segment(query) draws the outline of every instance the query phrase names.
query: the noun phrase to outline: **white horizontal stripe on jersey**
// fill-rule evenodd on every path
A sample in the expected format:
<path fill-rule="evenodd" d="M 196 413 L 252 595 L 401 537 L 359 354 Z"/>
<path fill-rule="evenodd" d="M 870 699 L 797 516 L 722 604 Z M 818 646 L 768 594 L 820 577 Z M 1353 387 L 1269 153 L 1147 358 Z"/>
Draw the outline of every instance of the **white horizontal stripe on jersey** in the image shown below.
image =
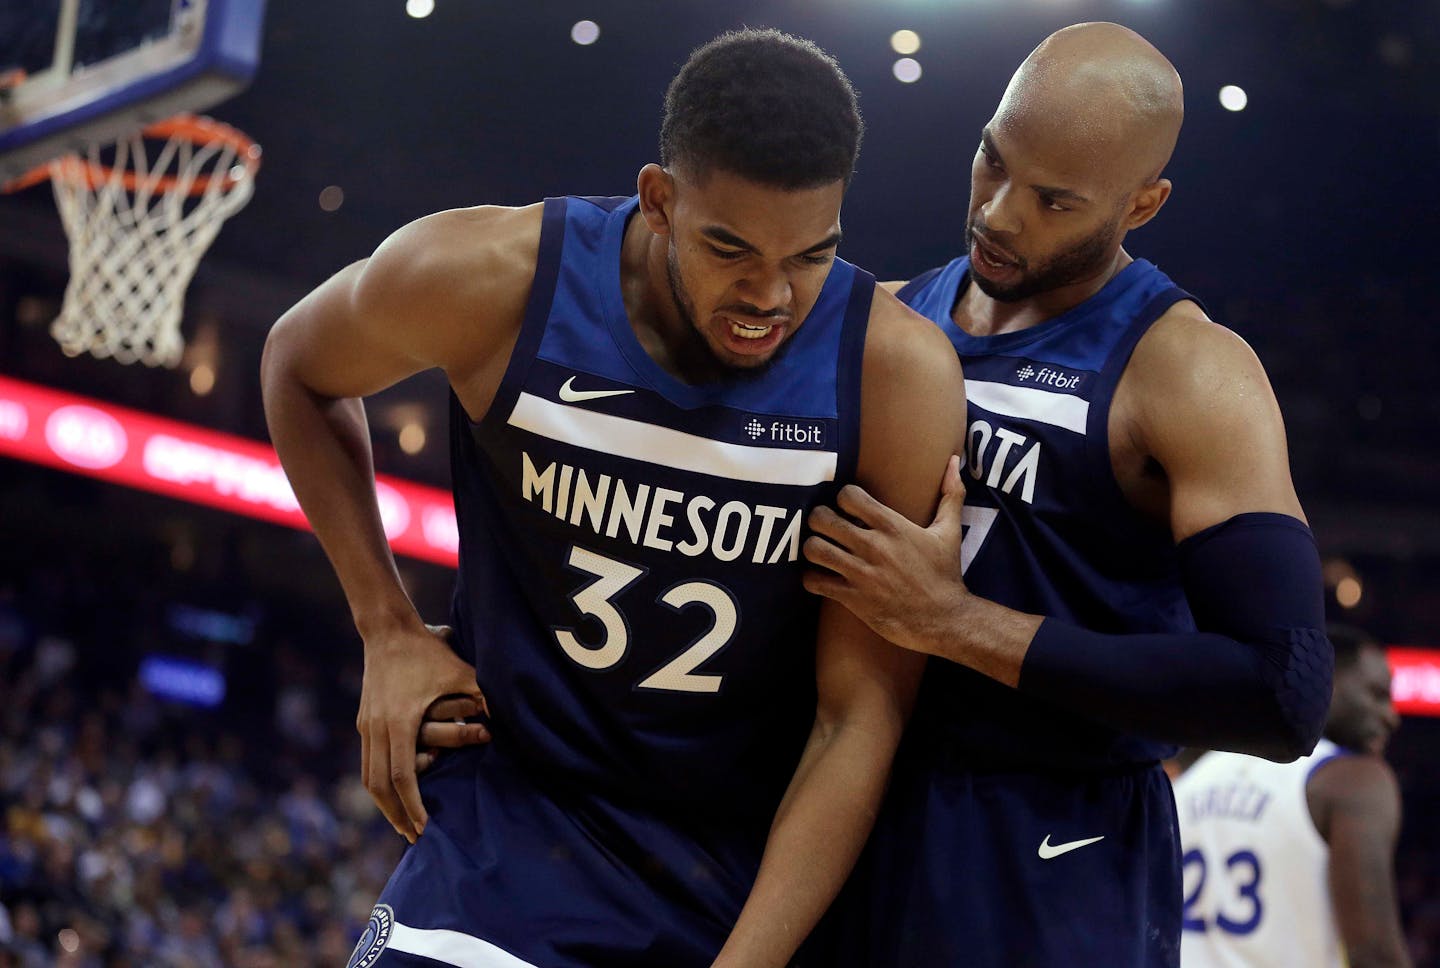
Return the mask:
<path fill-rule="evenodd" d="M 574 407 L 522 392 L 508 420 L 508 424 L 544 437 L 594 451 L 733 480 L 770 484 L 806 486 L 834 480 L 839 456 L 833 451 L 757 447 L 723 442 L 627 418 Z"/>
<path fill-rule="evenodd" d="M 1067 394 L 1026 387 L 1019 387 L 1008 384 L 966 379 L 967 398 L 972 402 L 997 414 L 1041 422 L 1085 435 L 1089 409 L 1089 401 Z"/>
<path fill-rule="evenodd" d="M 460 968 L 538 968 L 485 940 L 456 931 L 443 929 L 420 929 L 397 922 L 393 923 L 386 949 L 424 957 Z"/>

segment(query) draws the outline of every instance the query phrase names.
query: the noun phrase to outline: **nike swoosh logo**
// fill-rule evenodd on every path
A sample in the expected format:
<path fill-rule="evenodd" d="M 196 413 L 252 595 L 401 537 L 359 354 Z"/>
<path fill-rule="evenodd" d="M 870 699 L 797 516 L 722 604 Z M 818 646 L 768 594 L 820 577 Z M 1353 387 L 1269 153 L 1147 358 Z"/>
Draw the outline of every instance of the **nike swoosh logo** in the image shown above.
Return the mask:
<path fill-rule="evenodd" d="M 573 385 L 575 377 L 571 376 L 562 386 L 559 391 L 559 398 L 565 402 L 579 402 L 633 393 L 635 390 L 594 390 L 590 391 L 574 390 Z"/>
<path fill-rule="evenodd" d="M 1105 839 L 1103 835 L 1091 838 L 1078 840 L 1056 845 L 1050 845 L 1050 835 L 1047 835 L 1038 850 L 1038 856 L 1045 861 Z"/>

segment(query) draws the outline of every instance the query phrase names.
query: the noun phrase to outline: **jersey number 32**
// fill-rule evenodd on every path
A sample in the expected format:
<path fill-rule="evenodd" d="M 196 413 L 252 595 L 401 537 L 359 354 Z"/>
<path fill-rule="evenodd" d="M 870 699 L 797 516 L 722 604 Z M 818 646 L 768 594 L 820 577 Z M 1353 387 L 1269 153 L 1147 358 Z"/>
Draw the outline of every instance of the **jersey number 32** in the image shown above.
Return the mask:
<path fill-rule="evenodd" d="M 571 628 L 556 627 L 552 630 L 559 645 L 568 657 L 587 669 L 602 670 L 618 664 L 629 649 L 630 627 L 625 615 L 616 607 L 612 600 L 642 576 L 645 570 L 576 546 L 571 546 L 567 563 L 571 568 L 595 578 L 572 595 L 572 602 L 581 614 L 598 620 L 603 633 L 597 645 L 582 643 Z M 717 584 L 700 580 L 678 583 L 659 595 L 657 602 L 677 612 L 697 603 L 708 608 L 714 618 L 710 627 L 685 649 L 636 684 L 636 688 L 691 693 L 719 693 L 724 676 L 696 673 L 696 669 L 728 645 L 739 623 L 738 607 L 728 591 Z"/>

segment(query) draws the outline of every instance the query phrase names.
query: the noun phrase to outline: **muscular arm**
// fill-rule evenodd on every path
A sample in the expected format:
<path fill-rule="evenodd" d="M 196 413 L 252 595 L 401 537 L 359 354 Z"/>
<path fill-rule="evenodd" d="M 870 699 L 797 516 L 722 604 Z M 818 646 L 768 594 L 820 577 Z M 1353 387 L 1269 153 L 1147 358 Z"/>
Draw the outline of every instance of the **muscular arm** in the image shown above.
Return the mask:
<path fill-rule="evenodd" d="M 397 232 L 368 259 L 340 271 L 278 320 L 266 341 L 261 374 L 266 415 L 273 443 L 301 505 L 336 571 L 366 646 L 366 683 L 362 693 L 361 722 L 409 716 L 421 692 L 478 694 L 472 670 L 425 628 L 402 586 L 381 525 L 366 420 L 361 399 L 425 368 L 442 367 L 457 387 L 465 386 L 494 357 L 508 352 L 529 285 L 522 254 L 538 247 L 538 212 L 485 209 L 432 215 Z M 427 698 L 402 736 L 366 735 L 362 770 L 367 785 L 396 829 L 411 839 L 423 828 L 424 814 L 413 778 L 414 735 Z M 401 702 L 403 713 L 375 693 L 371 667 L 387 667 L 385 689 L 416 694 Z"/>
<path fill-rule="evenodd" d="M 1285 432 L 1279 409 L 1259 361 L 1241 339 L 1206 319 L 1191 304 L 1181 304 L 1142 339 L 1117 392 L 1115 407 L 1123 409 L 1111 428 L 1132 435 L 1135 449 L 1160 468 L 1167 488 L 1169 525 L 1180 551 L 1181 577 L 1199 632 L 1191 634 L 1102 636 L 1047 618 L 1022 656 L 1020 688 L 1124 729 L 1161 740 L 1289 760 L 1309 752 L 1320 733 L 1328 705 L 1333 658 L 1323 634 L 1323 593 L 1318 557 L 1290 478 Z"/>
<path fill-rule="evenodd" d="M 890 647 L 842 606 L 828 601 L 822 604 L 817 641 L 818 710 L 811 736 L 773 824 L 756 882 L 731 936 L 715 965 L 722 966 L 784 965 L 818 921 L 850 871 L 872 825 L 923 666 L 923 658 Z M 933 511 L 941 470 L 960 442 L 954 414 L 964 410 L 963 384 L 955 354 L 937 330 L 884 293 L 877 293 L 864 364 L 859 479 L 909 520 L 926 520 Z"/>
<path fill-rule="evenodd" d="M 1401 818 L 1400 794 L 1394 775 L 1382 758 L 1356 755 L 1338 757 L 1320 766 L 1307 785 L 1307 797 L 1317 829 L 1330 848 L 1328 879 L 1334 914 L 1351 968 L 1409 968 L 1411 962 L 1404 943 L 1396 898 L 1393 861 Z"/>
<path fill-rule="evenodd" d="M 841 582 L 817 581 L 816 590 L 841 600 L 894 643 L 969 666 L 1005 684 L 1128 732 L 1185 745 L 1234 750 L 1282 760 L 1308 753 L 1319 734 L 1329 694 L 1331 658 L 1323 633 L 1323 606 L 1318 559 L 1290 480 L 1283 423 L 1261 366 L 1243 342 L 1190 309 L 1173 310 L 1142 339 L 1121 383 L 1113 406 L 1133 415 L 1120 428 L 1163 473 L 1165 510 L 1182 559 L 1185 586 L 1201 632 L 1193 634 L 1103 634 L 1008 608 L 968 593 L 959 570 L 961 484 L 952 468 L 940 511 L 929 529 L 903 528 L 856 546 L 857 537 L 881 520 L 870 496 L 848 488 L 838 503 L 859 525 L 819 512 L 811 523 L 828 541 L 807 556 L 841 575 Z M 1279 534 L 1279 543 L 1258 544 Z"/>

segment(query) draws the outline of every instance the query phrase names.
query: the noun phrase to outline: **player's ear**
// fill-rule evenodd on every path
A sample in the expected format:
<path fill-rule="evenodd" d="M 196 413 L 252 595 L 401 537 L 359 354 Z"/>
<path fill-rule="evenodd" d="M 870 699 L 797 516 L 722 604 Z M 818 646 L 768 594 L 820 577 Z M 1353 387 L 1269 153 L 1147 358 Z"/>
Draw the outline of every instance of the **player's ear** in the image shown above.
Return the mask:
<path fill-rule="evenodd" d="M 1169 179 L 1159 178 L 1142 188 L 1135 197 L 1127 223 L 1127 231 L 1139 228 L 1155 217 L 1170 195 L 1172 184 Z"/>
<path fill-rule="evenodd" d="M 671 231 L 670 214 L 672 210 L 676 187 L 674 177 L 658 164 L 650 163 L 643 167 L 637 177 L 638 207 L 650 230 L 658 235 L 668 235 Z"/>

